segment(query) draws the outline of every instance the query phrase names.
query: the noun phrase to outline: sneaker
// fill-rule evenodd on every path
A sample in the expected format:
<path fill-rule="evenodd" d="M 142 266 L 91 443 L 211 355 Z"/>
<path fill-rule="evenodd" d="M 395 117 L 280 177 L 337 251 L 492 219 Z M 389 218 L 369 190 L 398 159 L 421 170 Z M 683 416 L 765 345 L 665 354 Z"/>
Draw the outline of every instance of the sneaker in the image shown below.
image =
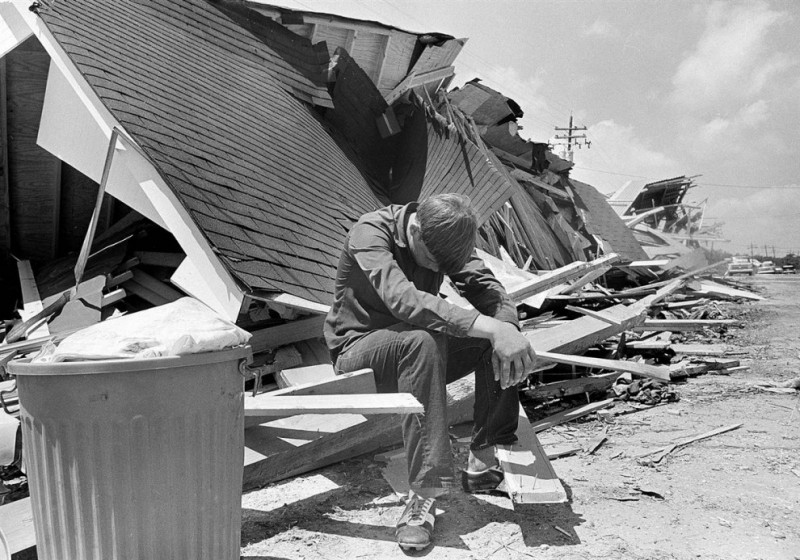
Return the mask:
<path fill-rule="evenodd" d="M 488 493 L 499 490 L 498 488 L 504 480 L 504 475 L 501 469 L 497 467 L 493 467 L 481 472 L 472 472 L 465 470 L 462 471 L 462 487 L 465 492 L 470 493 Z"/>
<path fill-rule="evenodd" d="M 424 499 L 416 494 L 411 494 L 405 509 L 396 526 L 396 539 L 400 547 L 406 549 L 412 548 L 418 550 L 422 550 L 430 544 L 435 521 L 435 502 L 433 498 Z"/>

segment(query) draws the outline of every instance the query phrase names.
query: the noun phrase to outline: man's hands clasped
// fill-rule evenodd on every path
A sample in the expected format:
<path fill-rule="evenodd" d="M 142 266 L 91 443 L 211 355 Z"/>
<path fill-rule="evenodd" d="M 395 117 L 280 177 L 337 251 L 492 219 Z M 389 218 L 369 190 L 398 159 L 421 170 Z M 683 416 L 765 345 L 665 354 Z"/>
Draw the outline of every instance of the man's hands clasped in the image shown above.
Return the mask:
<path fill-rule="evenodd" d="M 536 354 L 526 337 L 516 329 L 513 324 L 497 321 L 494 327 L 491 340 L 493 347 L 493 354 L 492 358 L 495 380 L 499 381 L 503 390 L 523 382 L 533 370 L 536 360 Z"/>

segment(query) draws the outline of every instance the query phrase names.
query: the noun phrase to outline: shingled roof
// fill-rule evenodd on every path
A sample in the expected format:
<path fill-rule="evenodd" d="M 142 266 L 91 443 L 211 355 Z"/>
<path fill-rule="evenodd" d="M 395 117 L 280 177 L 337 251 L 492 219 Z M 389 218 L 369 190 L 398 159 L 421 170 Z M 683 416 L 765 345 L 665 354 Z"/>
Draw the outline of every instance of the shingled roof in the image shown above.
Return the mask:
<path fill-rule="evenodd" d="M 279 54 L 295 50 L 274 48 L 271 41 L 287 39 L 286 31 L 266 17 L 241 27 L 242 10 L 231 12 L 229 3 L 198 0 L 84 0 L 77 2 L 44 0 L 39 10 L 40 17 L 103 103 L 160 172 L 231 273 L 250 289 L 284 292 L 326 304 L 330 298 L 337 259 L 347 228 L 360 214 L 380 206 L 355 162 L 357 158 L 338 145 L 312 107 L 298 99 L 323 105 L 331 103 L 325 84 L 313 82 L 316 51 L 307 43 L 309 56 L 288 60 Z M 307 61 L 299 70 L 298 60 Z"/>

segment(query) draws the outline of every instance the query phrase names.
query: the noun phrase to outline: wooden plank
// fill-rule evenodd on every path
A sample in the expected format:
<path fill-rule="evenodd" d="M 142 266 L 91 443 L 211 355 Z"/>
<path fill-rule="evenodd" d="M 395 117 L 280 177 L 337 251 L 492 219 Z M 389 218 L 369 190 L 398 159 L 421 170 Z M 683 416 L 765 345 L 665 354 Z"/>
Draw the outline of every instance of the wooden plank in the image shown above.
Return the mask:
<path fill-rule="evenodd" d="M 336 415 L 306 415 L 271 421 L 245 430 L 245 445 L 244 488 L 251 488 L 307 472 L 362 454 L 392 447 L 402 442 L 401 415 L 380 415 L 367 417 L 355 414 Z M 474 400 L 474 376 L 470 375 L 448 385 L 448 420 L 452 425 L 471 419 Z M 284 391 L 296 390 L 291 388 Z"/>
<path fill-rule="evenodd" d="M 261 301 L 275 303 L 288 307 L 309 313 L 320 314 L 326 314 L 330 309 L 329 305 L 313 302 L 299 297 L 284 293 L 268 293 L 266 294 L 256 292 L 252 293 L 248 293 L 246 297 Z"/>
<path fill-rule="evenodd" d="M 704 320 L 678 319 L 648 319 L 640 326 L 634 328 L 633 330 L 637 332 L 652 331 L 663 331 L 667 330 L 672 331 L 682 332 L 702 330 L 707 327 L 738 325 L 739 321 L 732 319 Z"/>
<path fill-rule="evenodd" d="M 537 351 L 537 358 L 564 364 L 575 365 L 593 368 L 600 368 L 633 373 L 641 376 L 664 381 L 670 381 L 669 366 L 656 366 L 639 362 L 620 360 L 613 360 L 583 356 L 569 355 L 543 351 Z"/>
<path fill-rule="evenodd" d="M 591 317 L 595 318 L 613 325 L 619 325 L 620 321 L 613 317 L 605 314 L 601 311 L 596 311 L 575 306 L 567 305 L 565 309 L 572 312 Z"/>
<path fill-rule="evenodd" d="M 672 344 L 671 349 L 677 354 L 697 356 L 722 356 L 739 353 L 742 354 L 746 353 L 745 351 L 720 344 Z"/>
<path fill-rule="evenodd" d="M 404 79 L 389 93 L 385 96 L 385 100 L 388 105 L 391 105 L 407 91 L 412 88 L 422 86 L 434 82 L 443 80 L 453 75 L 456 70 L 452 65 L 447 67 L 440 68 L 419 73 L 412 72 Z"/>
<path fill-rule="evenodd" d="M 282 325 L 270 327 L 253 331 L 249 343 L 253 349 L 254 354 L 279 347 L 288 344 L 322 336 L 322 330 L 325 320 L 325 315 L 316 315 L 309 318 L 289 322 Z"/>
<path fill-rule="evenodd" d="M 514 504 L 537 503 L 567 503 L 567 494 L 556 474 L 534 432 L 522 406 L 520 404 L 517 434 L 518 441 L 511 445 L 496 445 L 496 453 L 503 471 L 506 489 Z"/>
<path fill-rule="evenodd" d="M 111 288 L 115 287 L 129 280 L 133 279 L 133 273 L 131 270 L 127 270 L 122 273 L 115 276 L 109 275 L 107 278 L 106 287 Z"/>
<path fill-rule="evenodd" d="M 155 306 L 163 305 L 170 302 L 167 299 L 147 288 L 132 280 L 122 283 L 122 286 L 128 294 L 132 294 Z"/>
<path fill-rule="evenodd" d="M 133 276 L 132 280 L 147 289 L 157 294 L 168 302 L 172 302 L 186 296 L 185 294 L 162 281 L 145 272 L 137 268 L 132 270 Z"/>
<path fill-rule="evenodd" d="M 102 296 L 101 305 L 104 308 L 115 303 L 125 299 L 126 295 L 125 289 L 119 288 Z"/>
<path fill-rule="evenodd" d="M 594 412 L 609 407 L 613 405 L 614 399 L 610 398 L 605 400 L 573 408 L 531 423 L 532 429 L 537 433 L 563 423 L 575 420 Z"/>
<path fill-rule="evenodd" d="M 398 414 L 411 414 L 424 412 L 422 405 L 409 393 L 389 393 L 342 395 L 301 395 L 273 396 L 269 393 L 263 393 L 256 396 L 245 399 L 245 417 L 284 417 L 305 414 Z"/>
<path fill-rule="evenodd" d="M 676 443 L 646 452 L 639 455 L 636 457 L 640 458 L 657 453 L 669 453 L 679 448 L 695 442 L 737 429 L 743 425 L 743 423 L 739 423 L 715 429 L 693 437 L 687 438 Z"/>
<path fill-rule="evenodd" d="M 354 414 L 335 416 L 324 416 L 319 424 L 312 430 L 303 430 L 303 426 L 309 424 L 311 419 L 308 415 L 284 420 L 286 427 L 280 426 L 280 421 L 258 426 L 245 430 L 245 462 L 243 474 L 243 488 L 248 489 L 294 476 L 362 454 L 395 445 L 402 440 L 400 415 L 381 415 L 368 418 Z M 301 419 L 309 419 L 304 424 Z M 287 442 L 287 437 L 295 441 Z"/>
<path fill-rule="evenodd" d="M 586 273 L 577 280 L 559 291 L 555 295 L 566 295 L 571 294 L 593 281 L 607 273 L 612 267 L 607 265 Z"/>
<path fill-rule="evenodd" d="M 146 251 L 135 251 L 135 256 L 139 258 L 141 264 L 145 265 L 158 266 L 173 268 L 178 268 L 186 257 L 183 253 L 173 253 Z"/>
<path fill-rule="evenodd" d="M 657 260 L 639 261 L 632 261 L 621 266 L 628 268 L 634 269 L 641 268 L 649 268 L 653 267 L 658 268 L 662 267 L 670 262 L 669 259 L 655 259 Z"/>
<path fill-rule="evenodd" d="M 605 313 L 612 315 L 620 320 L 620 325 L 612 325 L 592 317 L 581 317 L 552 327 L 523 332 L 537 352 L 545 351 L 558 352 L 565 354 L 581 354 L 591 347 L 613 336 L 640 324 L 646 319 L 646 310 L 620 304 L 604 309 Z"/>
<path fill-rule="evenodd" d="M 585 272 L 611 264 L 619 260 L 619 255 L 613 253 L 589 262 L 577 261 L 555 270 L 549 272 L 529 281 L 523 283 L 515 287 L 509 291 L 509 296 L 515 301 L 519 301 L 568 281 L 573 278 L 577 278 L 584 274 Z"/>
<path fill-rule="evenodd" d="M 558 381 L 537 385 L 530 389 L 525 391 L 526 395 L 535 399 L 541 399 L 560 398 L 569 396 L 606 390 L 612 386 L 614 382 L 623 372 L 611 372 L 611 373 L 589 376 L 568 380 Z"/>
<path fill-rule="evenodd" d="M 312 366 L 289 368 L 281 370 L 275 374 L 275 378 L 276 382 L 281 389 L 293 386 L 311 383 L 322 382 L 332 379 L 336 377 L 334 369 L 331 364 L 320 364 Z"/>
<path fill-rule="evenodd" d="M 32 269 L 30 261 L 26 260 L 22 260 L 17 262 L 23 307 L 19 314 L 24 321 L 43 311 L 43 306 Z M 25 335 L 34 338 L 41 336 L 46 336 L 50 334 L 46 321 L 41 321 L 43 322 Z"/>
<path fill-rule="evenodd" d="M 350 394 L 373 394 L 377 392 L 373 369 L 366 368 L 314 382 L 308 382 L 270 392 L 269 396 L 311 395 Z"/>
<path fill-rule="evenodd" d="M 699 286 L 690 285 L 690 288 L 696 293 L 708 296 L 720 296 L 738 299 L 745 299 L 753 301 L 760 301 L 765 298 L 749 291 L 732 288 L 712 281 L 703 280 L 699 282 Z"/>
<path fill-rule="evenodd" d="M 8 543 L 10 555 L 14 555 L 32 548 L 36 546 L 36 541 L 33 523 L 33 517 L 31 499 L 28 497 L 23 499 L 14 501 L 4 505 L 0 506 L 0 529 L 2 529 Z"/>
<path fill-rule="evenodd" d="M 374 371 L 368 368 L 333 377 L 335 378 L 312 383 L 308 383 L 269 392 L 269 396 L 304 395 L 356 394 L 373 394 L 377 391 L 374 378 Z M 259 425 L 263 420 L 245 417 L 245 428 Z M 245 401 L 252 397 L 245 395 Z"/>

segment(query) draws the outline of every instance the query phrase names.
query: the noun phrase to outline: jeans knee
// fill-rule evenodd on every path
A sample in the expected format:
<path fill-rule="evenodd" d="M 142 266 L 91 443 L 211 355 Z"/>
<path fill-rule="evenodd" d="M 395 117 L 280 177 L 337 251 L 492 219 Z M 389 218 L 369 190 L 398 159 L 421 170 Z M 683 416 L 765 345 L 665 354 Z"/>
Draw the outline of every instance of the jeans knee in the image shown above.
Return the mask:
<path fill-rule="evenodd" d="M 442 353 L 442 349 L 443 337 L 434 332 L 422 329 L 416 329 L 407 332 L 404 338 L 404 346 L 411 353 L 429 356 Z"/>

